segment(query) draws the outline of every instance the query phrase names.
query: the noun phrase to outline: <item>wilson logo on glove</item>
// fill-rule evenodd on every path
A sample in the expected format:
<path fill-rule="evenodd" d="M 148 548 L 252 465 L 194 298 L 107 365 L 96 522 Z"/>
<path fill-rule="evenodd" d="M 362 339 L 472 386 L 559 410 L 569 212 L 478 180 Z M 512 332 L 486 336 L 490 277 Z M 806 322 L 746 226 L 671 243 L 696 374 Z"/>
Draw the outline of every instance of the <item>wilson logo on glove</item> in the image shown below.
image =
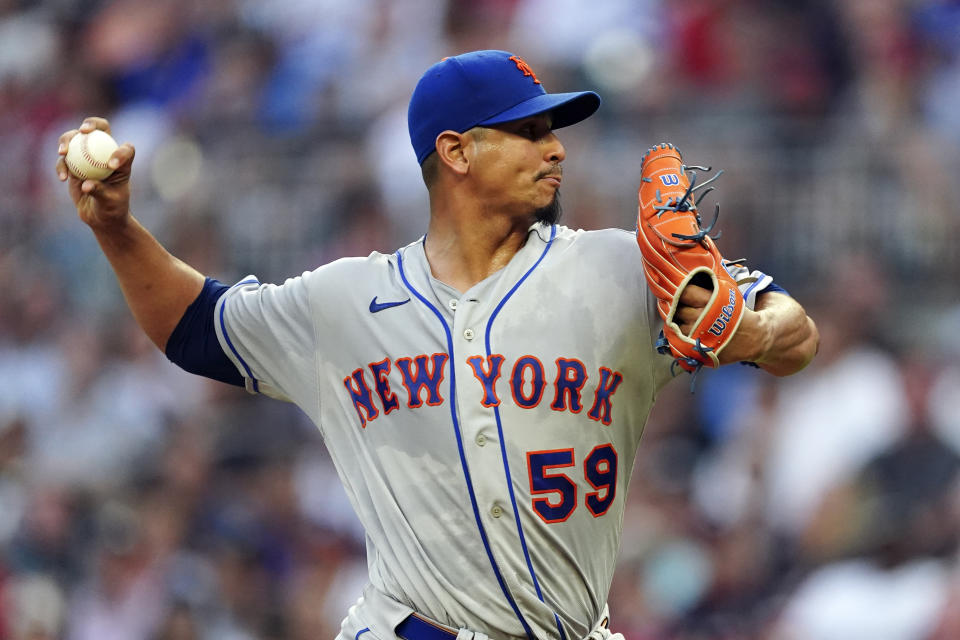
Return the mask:
<path fill-rule="evenodd" d="M 711 224 L 704 227 L 696 206 L 714 188 L 707 186 L 721 175 L 722 170 L 705 182 L 697 184 L 697 171 L 710 171 L 709 167 L 685 166 L 679 151 L 672 144 L 664 143 L 649 149 L 642 159 L 637 228 L 637 241 L 643 256 L 644 274 L 651 290 L 658 299 L 658 311 L 664 322 L 664 329 L 656 345 L 659 352 L 674 356 L 676 365 L 694 373 L 704 366 L 719 367 L 719 355 L 735 334 L 743 315 L 744 302 L 736 283 L 723 266 L 723 259 L 710 235 L 719 214 L 718 204 Z M 683 292 L 690 283 L 710 291 L 710 296 L 690 330 L 685 333 L 675 319 Z"/>
<path fill-rule="evenodd" d="M 729 304 L 721 308 L 721 315 L 708 330 L 718 337 L 722 335 L 723 330 L 727 327 L 728 323 L 732 318 L 736 310 L 736 299 L 738 296 L 736 290 L 729 290 Z"/>

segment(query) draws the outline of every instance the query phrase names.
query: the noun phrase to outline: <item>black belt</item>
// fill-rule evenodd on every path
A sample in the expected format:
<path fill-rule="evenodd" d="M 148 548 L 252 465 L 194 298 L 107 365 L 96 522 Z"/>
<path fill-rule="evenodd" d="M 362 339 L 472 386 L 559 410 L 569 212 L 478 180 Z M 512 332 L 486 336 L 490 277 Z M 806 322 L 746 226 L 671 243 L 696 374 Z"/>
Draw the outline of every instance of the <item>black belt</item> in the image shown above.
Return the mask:
<path fill-rule="evenodd" d="M 398 625 L 395 629 L 396 635 L 405 640 L 454 640 L 458 637 L 458 632 L 452 631 L 433 622 L 429 621 L 414 613 L 409 616 Z"/>

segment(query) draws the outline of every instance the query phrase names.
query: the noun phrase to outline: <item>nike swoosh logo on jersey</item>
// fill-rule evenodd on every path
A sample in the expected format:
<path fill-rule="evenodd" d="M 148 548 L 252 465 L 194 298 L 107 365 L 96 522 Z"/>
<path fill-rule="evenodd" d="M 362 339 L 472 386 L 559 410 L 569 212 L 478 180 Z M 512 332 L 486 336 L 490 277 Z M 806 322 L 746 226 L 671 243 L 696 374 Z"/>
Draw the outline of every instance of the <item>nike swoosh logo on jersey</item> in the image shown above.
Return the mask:
<path fill-rule="evenodd" d="M 377 303 L 377 296 L 375 296 L 370 303 L 369 310 L 372 313 L 376 313 L 383 310 L 405 304 L 410 302 L 410 298 L 401 301 Z"/>

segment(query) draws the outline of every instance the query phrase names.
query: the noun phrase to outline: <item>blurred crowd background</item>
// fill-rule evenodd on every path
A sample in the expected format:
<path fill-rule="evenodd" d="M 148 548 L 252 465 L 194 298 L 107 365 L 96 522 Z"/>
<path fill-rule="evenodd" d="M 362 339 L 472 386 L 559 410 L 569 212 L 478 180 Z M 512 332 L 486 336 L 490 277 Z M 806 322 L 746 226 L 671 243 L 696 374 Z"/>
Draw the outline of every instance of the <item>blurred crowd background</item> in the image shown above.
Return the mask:
<path fill-rule="evenodd" d="M 181 373 L 139 334 L 89 230 L 79 222 L 54 169 L 57 136 L 93 113 L 110 117 L 116 138 L 135 143 L 133 211 L 176 255 L 227 283 L 251 273 L 275 282 L 341 256 L 389 250 L 420 237 L 426 226 L 426 196 L 406 133 L 405 106 L 419 74 L 440 57 L 479 48 L 506 48 L 526 58 L 550 92 L 595 88 L 605 100 L 596 117 L 559 133 L 568 150 L 563 190 L 564 222 L 573 228 L 633 227 L 639 157 L 654 142 L 674 141 L 689 161 L 726 170 L 718 185 L 722 252 L 770 273 L 809 309 L 823 335 L 820 355 L 802 374 L 779 380 L 736 365 L 703 374 L 692 397 L 685 381 L 669 385 L 650 420 L 634 469 L 620 562 L 610 597 L 614 628 L 629 639 L 944 640 L 960 638 L 960 340 L 958 177 L 960 173 L 960 3 L 955 0 L 601 0 L 0 0 L 0 483 L 0 640 L 301 640 L 332 637 L 365 580 L 364 537 L 341 491 L 319 435 L 295 408 Z"/>

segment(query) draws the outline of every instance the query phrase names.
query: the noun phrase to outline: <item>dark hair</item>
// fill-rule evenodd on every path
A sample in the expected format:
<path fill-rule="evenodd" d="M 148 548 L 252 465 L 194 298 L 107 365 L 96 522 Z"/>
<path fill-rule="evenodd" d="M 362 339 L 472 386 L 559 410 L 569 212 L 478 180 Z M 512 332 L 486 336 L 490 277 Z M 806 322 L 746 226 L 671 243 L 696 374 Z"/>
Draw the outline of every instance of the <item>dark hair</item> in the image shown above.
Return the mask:
<path fill-rule="evenodd" d="M 422 177 L 427 189 L 430 190 L 437 178 L 438 172 L 438 157 L 435 151 L 427 156 L 420 165 Z"/>

